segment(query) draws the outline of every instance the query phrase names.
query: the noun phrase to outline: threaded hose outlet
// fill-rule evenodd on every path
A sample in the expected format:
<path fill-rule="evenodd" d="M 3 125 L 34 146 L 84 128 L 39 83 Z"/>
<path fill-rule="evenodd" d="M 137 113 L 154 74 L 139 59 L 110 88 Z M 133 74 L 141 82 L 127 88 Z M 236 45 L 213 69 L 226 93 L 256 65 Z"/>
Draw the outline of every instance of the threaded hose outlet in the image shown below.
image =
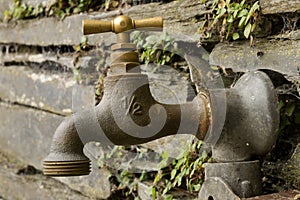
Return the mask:
<path fill-rule="evenodd" d="M 78 160 L 74 161 L 44 161 L 43 164 L 43 171 L 44 175 L 49 176 L 57 176 L 55 177 L 64 176 L 77 176 L 86 175 L 90 174 L 91 171 L 90 160 Z"/>

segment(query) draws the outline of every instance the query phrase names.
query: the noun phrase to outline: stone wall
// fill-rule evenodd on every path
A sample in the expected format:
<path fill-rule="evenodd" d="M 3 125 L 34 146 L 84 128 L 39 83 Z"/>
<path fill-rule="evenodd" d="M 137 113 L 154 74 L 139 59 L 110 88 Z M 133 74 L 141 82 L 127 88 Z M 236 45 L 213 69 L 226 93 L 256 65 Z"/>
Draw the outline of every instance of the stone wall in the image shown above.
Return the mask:
<path fill-rule="evenodd" d="M 7 153 L 12 157 L 16 157 L 24 165 L 31 165 L 41 171 L 41 161 L 48 153 L 54 131 L 64 117 L 87 108 L 92 108 L 95 104 L 94 83 L 98 78 L 99 73 L 93 68 L 101 60 L 108 60 L 103 52 L 108 50 L 110 45 L 116 41 L 116 36 L 108 33 L 87 37 L 92 50 L 79 56 L 67 50 L 60 50 L 79 44 L 82 37 L 81 28 L 81 20 L 89 18 L 109 20 L 118 15 L 118 10 L 106 13 L 98 13 L 90 15 L 84 14 L 67 17 L 63 21 L 53 18 L 37 19 L 0 24 L 0 151 Z M 266 68 L 283 73 L 291 80 L 299 80 L 299 52 L 300 43 L 299 30 L 290 33 L 273 36 L 266 39 L 256 40 L 253 48 L 246 42 L 239 42 L 219 44 L 215 47 L 210 56 L 210 64 L 232 69 L 237 72 Z M 197 30 L 202 21 L 203 14 L 209 12 L 204 5 L 197 0 L 190 1 L 176 1 L 166 4 L 152 4 L 133 7 L 122 12 L 136 19 L 163 15 L 164 21 L 164 29 L 174 35 L 180 33 L 181 37 L 175 39 L 196 45 L 198 39 Z M 105 169 L 99 169 L 97 163 L 99 156 L 103 153 L 98 144 L 93 143 L 86 145 L 85 151 L 93 162 L 92 175 L 83 177 L 61 178 L 55 179 L 66 184 L 69 197 L 81 199 L 82 195 L 77 196 L 72 190 L 79 191 L 84 195 L 93 198 L 107 198 L 111 195 L 110 172 Z M 175 95 L 180 102 L 185 102 L 193 90 L 190 85 L 189 74 L 181 74 L 169 69 L 161 69 L 160 75 L 154 74 L 144 66 L 144 73 L 148 73 L 151 83 L 151 91 L 158 100 L 168 103 Z M 185 137 L 179 137 L 170 144 L 168 138 L 155 141 L 145 144 L 144 147 L 152 149 L 157 152 L 169 151 L 171 156 L 176 157 L 179 152 L 174 150 L 174 146 L 183 146 L 189 138 Z M 74 76 L 74 69 L 81 67 L 81 80 L 76 82 Z M 177 92 L 171 95 L 154 85 L 159 85 Z M 2 174 L 6 173 L 0 168 L 0 181 L 7 181 L 10 179 Z M 146 163 L 141 168 L 146 166 L 157 167 L 157 163 Z M 8 1 L 0 0 L 3 10 Z M 28 4 L 46 1 L 28 0 Z M 0 189 L 0 195 L 10 195 Z M 19 178 L 12 169 L 13 178 Z M 298 6 L 297 1 L 293 3 Z M 261 1 L 263 6 L 265 1 Z"/>
<path fill-rule="evenodd" d="M 94 84 L 99 75 L 95 69 L 95 65 L 100 60 L 106 58 L 103 52 L 109 49 L 110 45 L 117 40 L 114 34 L 105 34 L 89 36 L 88 40 L 93 49 L 86 54 L 75 57 L 76 53 L 61 49 L 71 47 L 80 43 L 82 37 L 81 26 L 81 20 L 88 18 L 97 18 L 110 19 L 118 14 L 114 11 L 95 15 L 77 15 L 68 17 L 62 21 L 54 18 L 37 19 L 0 24 L 0 82 L 0 151 L 7 153 L 11 156 L 17 158 L 25 165 L 31 165 L 39 170 L 43 169 L 41 163 L 48 153 L 54 131 L 63 118 L 87 108 L 92 108 L 95 104 L 95 94 Z M 85 151 L 92 161 L 92 173 L 88 176 L 65 178 L 57 178 L 60 182 L 64 183 L 70 188 L 90 197 L 105 199 L 111 195 L 111 186 L 109 182 L 110 172 L 105 169 L 98 169 L 98 157 L 103 153 L 101 147 L 92 142 L 85 147 Z M 167 69 L 160 71 L 161 75 L 154 74 L 150 75 L 151 89 L 158 100 L 167 103 L 176 96 L 180 102 L 185 102 L 188 97 L 188 93 L 193 90 L 188 81 L 188 76 L 179 74 L 174 70 Z M 159 152 L 169 149 L 170 155 L 174 156 L 178 155 L 180 151 L 171 151 L 172 145 L 167 145 L 169 140 L 173 140 L 177 146 L 182 146 L 186 141 L 186 137 L 178 137 L 177 139 L 169 138 L 145 144 L 146 148 L 151 148 Z M 161 13 L 153 13 L 154 8 L 149 9 L 143 5 L 138 8 L 132 8 L 125 12 L 136 18 L 161 15 Z M 190 32 L 190 28 L 184 27 L 183 23 L 176 23 L 176 20 L 166 21 L 166 26 L 169 31 L 175 24 L 186 32 Z M 196 7 L 185 6 L 187 10 L 195 10 L 202 6 L 195 1 L 188 4 Z M 73 69 L 81 68 L 80 74 L 81 80 L 75 81 Z M 157 168 L 156 164 L 143 163 L 140 168 L 152 166 L 152 170 Z M 176 8 L 181 2 L 165 5 L 170 8 Z M 155 85 L 163 86 L 169 91 L 163 91 Z M 178 19 L 173 9 L 170 15 Z M 152 71 L 144 67 L 145 74 Z M 159 78 L 160 82 L 151 80 Z M 2 193 L 4 199 L 7 193 Z M 5 198 L 14 198 L 12 195 Z M 169 92 L 174 90 L 175 94 Z"/>

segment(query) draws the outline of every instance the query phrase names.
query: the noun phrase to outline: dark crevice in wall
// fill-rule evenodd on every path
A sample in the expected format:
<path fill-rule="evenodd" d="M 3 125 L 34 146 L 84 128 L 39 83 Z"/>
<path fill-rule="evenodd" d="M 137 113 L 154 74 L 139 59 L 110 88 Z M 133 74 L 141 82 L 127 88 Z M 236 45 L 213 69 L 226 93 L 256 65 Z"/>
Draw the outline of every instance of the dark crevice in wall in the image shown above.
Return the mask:
<path fill-rule="evenodd" d="M 44 109 L 37 107 L 21 103 L 17 102 L 13 102 L 8 100 L 5 100 L 0 98 L 0 105 L 2 104 L 12 106 L 17 106 L 21 107 L 35 110 L 48 113 L 50 114 L 54 114 L 55 115 L 64 117 L 66 116 L 68 116 L 57 112 L 45 109 Z"/>
<path fill-rule="evenodd" d="M 54 73 L 56 72 L 60 74 L 63 73 L 70 73 L 68 74 L 72 75 L 72 69 L 68 68 L 68 67 L 57 62 L 51 61 L 45 61 L 40 63 L 36 62 L 20 61 L 21 62 L 14 61 L 10 61 L 8 62 L 4 62 L 3 65 L 4 67 L 17 66 L 25 66 L 29 67 L 35 71 L 40 72 L 49 72 Z"/>
<path fill-rule="evenodd" d="M 74 53 L 75 51 L 74 47 L 70 45 L 59 45 L 41 46 L 28 45 L 18 44 L 0 44 L 0 49 L 2 53 L 39 53 L 43 54 L 48 53 L 61 54 L 70 53 Z"/>

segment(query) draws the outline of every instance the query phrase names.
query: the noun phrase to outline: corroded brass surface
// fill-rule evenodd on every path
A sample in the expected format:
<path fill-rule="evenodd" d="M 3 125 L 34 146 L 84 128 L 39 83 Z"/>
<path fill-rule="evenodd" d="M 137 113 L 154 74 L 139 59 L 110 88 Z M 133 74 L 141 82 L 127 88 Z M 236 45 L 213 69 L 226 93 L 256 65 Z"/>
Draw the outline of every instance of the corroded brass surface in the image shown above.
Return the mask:
<path fill-rule="evenodd" d="M 43 164 L 43 171 L 44 175 L 53 176 L 71 176 L 88 175 L 90 172 L 90 161 L 88 160 L 83 160 L 81 161 L 44 161 Z"/>
<path fill-rule="evenodd" d="M 96 20 L 83 20 L 83 33 L 84 35 L 101 33 L 105 32 L 109 32 L 120 33 L 133 29 L 149 27 L 158 27 L 162 28 L 163 26 L 163 22 L 162 17 L 148 18 L 149 19 L 134 20 L 127 16 L 119 16 L 114 19 L 114 20 L 110 21 Z"/>
<path fill-rule="evenodd" d="M 191 102 L 184 104 L 163 104 L 155 100 L 150 92 L 149 83 L 147 76 L 140 73 L 139 60 L 138 54 L 135 50 L 135 45 L 130 43 L 130 32 L 124 32 L 135 28 L 154 27 L 162 27 L 163 23 L 161 17 L 139 20 L 133 20 L 129 17 L 125 16 L 118 16 L 112 21 L 88 20 L 83 20 L 83 31 L 85 35 L 106 32 L 110 31 L 118 34 L 118 43 L 112 46 L 113 53 L 111 55 L 112 62 L 108 74 L 104 82 L 104 95 L 100 103 L 93 109 L 88 110 L 77 116 L 73 116 L 66 119 L 62 122 L 55 132 L 49 154 L 43 163 L 45 175 L 54 176 L 73 176 L 90 174 L 90 162 L 83 152 L 83 148 L 85 144 L 91 141 L 98 141 L 105 145 L 107 140 L 111 143 L 118 145 L 129 145 L 145 143 L 165 136 L 177 134 L 193 134 L 199 139 L 204 139 L 210 123 L 209 112 L 206 105 L 209 101 L 208 96 L 203 95 L 199 95 Z M 95 115 L 97 119 L 92 119 Z M 101 131 L 97 130 L 101 126 Z M 97 121 L 93 124 L 93 120 Z"/>
<path fill-rule="evenodd" d="M 85 144 L 91 141 L 97 141 L 104 145 L 108 142 L 103 138 L 107 138 L 109 142 L 118 145 L 129 145 L 145 143 L 165 136 L 179 134 L 192 134 L 203 140 L 208 128 L 209 120 L 206 105 L 207 100 L 205 96 L 201 95 L 195 97 L 193 101 L 182 104 L 163 104 L 155 100 L 152 96 L 149 86 L 147 76 L 139 73 L 125 73 L 106 77 L 104 95 L 100 103 L 94 109 L 88 110 L 85 113 L 65 119 L 55 132 L 51 146 L 50 153 L 43 163 L 45 175 L 54 176 L 72 176 L 88 174 L 90 171 L 88 158 L 83 153 L 83 148 Z M 97 124 L 91 124 L 95 115 Z M 101 127 L 103 132 L 97 131 L 97 127 Z"/>
<path fill-rule="evenodd" d="M 136 49 L 136 45 L 132 43 L 117 43 L 111 46 L 111 50 L 134 50 Z"/>
<path fill-rule="evenodd" d="M 134 51 L 119 51 L 111 53 L 111 57 L 112 63 L 110 64 L 125 62 L 135 62 L 139 63 L 138 53 Z"/>

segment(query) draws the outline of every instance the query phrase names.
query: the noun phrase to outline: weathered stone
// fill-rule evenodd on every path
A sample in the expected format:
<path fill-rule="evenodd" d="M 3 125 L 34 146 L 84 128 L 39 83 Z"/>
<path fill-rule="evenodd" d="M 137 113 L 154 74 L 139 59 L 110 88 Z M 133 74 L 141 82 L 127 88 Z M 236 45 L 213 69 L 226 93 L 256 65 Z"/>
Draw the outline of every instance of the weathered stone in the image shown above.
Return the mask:
<path fill-rule="evenodd" d="M 35 7 L 36 6 L 40 4 L 41 5 L 44 7 L 48 7 L 55 3 L 57 1 L 55 0 L 22 0 L 22 2 L 27 4 L 27 5 Z"/>
<path fill-rule="evenodd" d="M 140 199 L 145 200 L 153 200 L 151 193 L 152 194 L 151 188 L 149 183 L 147 184 L 143 182 L 138 182 L 138 195 Z"/>
<path fill-rule="evenodd" d="M 102 13 L 94 15 L 89 15 L 83 14 L 67 17 L 62 21 L 55 18 L 47 18 L 13 22 L 8 24 L 4 23 L 0 24 L 0 43 L 17 43 L 31 45 L 39 45 L 43 46 L 52 45 L 75 45 L 79 44 L 82 37 L 82 20 L 87 18 L 106 20 L 110 20 L 114 17 L 119 15 L 119 10 L 106 13 Z M 130 16 L 134 19 L 139 19 L 158 16 L 162 16 L 165 20 L 164 29 L 172 34 L 176 35 L 176 39 L 191 40 L 197 40 L 198 36 L 196 35 L 198 28 L 204 19 L 199 20 L 203 14 L 209 12 L 204 4 L 197 0 L 190 1 L 176 1 L 166 4 L 161 4 L 156 3 L 138 6 L 135 6 L 122 12 L 125 14 Z M 116 41 L 115 34 L 109 33 L 100 34 L 88 36 L 89 44 L 97 44 L 103 40 L 108 45 Z"/>
<path fill-rule="evenodd" d="M 90 197 L 97 198 L 106 199 L 110 196 L 111 192 L 110 183 L 109 181 L 110 173 L 108 170 L 104 169 L 99 169 L 98 163 L 97 160 L 92 157 L 92 156 L 88 155 L 92 162 L 92 171 L 88 176 L 70 177 L 63 177 L 55 178 L 62 182 L 66 184 L 71 188 L 89 196 Z"/>
<path fill-rule="evenodd" d="M 267 69 L 279 72 L 288 76 L 299 76 L 300 54 L 300 40 L 282 40 L 274 41 L 264 40 L 260 39 L 262 40 L 257 40 L 253 46 L 250 46 L 249 42 L 233 42 L 229 44 L 223 43 L 218 44 L 213 50 L 210 56 L 210 64 L 220 66 L 226 68 L 230 68 L 237 72 L 242 72 L 260 69 Z"/>
<path fill-rule="evenodd" d="M 4 20 L 4 12 L 9 9 L 10 4 L 12 4 L 12 2 L 5 0 L 0 0 L 0 6 L 1 4 L 0 9 L 0 20 L 1 22 L 3 18 Z"/>
<path fill-rule="evenodd" d="M 41 169 L 41 162 L 47 155 L 49 151 L 50 146 L 52 139 L 53 132 L 59 124 L 63 119 L 63 117 L 40 111 L 33 109 L 29 109 L 25 107 L 0 103 L 0 149 L 6 151 L 11 154 L 18 158 L 25 163 L 29 163 L 35 166 L 36 168 Z"/>
<path fill-rule="evenodd" d="M 299 30 L 294 30 L 290 32 L 284 33 L 277 35 L 274 36 L 270 36 L 270 38 L 275 39 L 285 39 L 296 40 L 300 40 L 300 30 L 298 29 Z"/>
<path fill-rule="evenodd" d="M 163 65 L 159 66 L 152 64 L 146 65 L 141 65 L 142 73 L 147 74 L 149 80 L 151 93 L 156 100 L 163 103 L 172 104 L 181 104 L 187 102 L 187 100 L 192 98 L 195 96 L 195 92 L 194 92 L 190 82 L 188 81 L 189 75 L 188 73 L 183 73 L 176 70 L 170 66 Z"/>
<path fill-rule="evenodd" d="M 300 11 L 300 1 L 298 0 L 260 0 L 260 2 L 261 10 L 262 14 L 268 14 L 283 13 Z"/>
<path fill-rule="evenodd" d="M 53 74 L 34 71 L 26 67 L 13 66 L 9 67 L 0 67 L 0 78 L 1 82 L 0 89 L 0 98 L 8 101 L 26 105 L 64 115 L 69 114 L 74 111 L 78 111 L 90 107 L 94 106 L 94 90 L 93 86 L 85 86 L 77 85 L 73 78 L 70 78 L 70 74 Z"/>
<path fill-rule="evenodd" d="M 67 186 L 51 178 L 46 177 L 38 173 L 29 175 L 16 173 L 21 170 L 20 169 L 24 168 L 25 164 L 16 159 L 11 155 L 5 155 L 2 153 L 0 153 L 0 181 L 1 185 L 0 190 L 0 199 L 4 199 L 8 200 L 12 199 L 21 199 L 25 200 L 40 199 L 50 199 L 48 200 L 63 199 L 85 200 L 90 199 L 85 196 L 77 192 L 72 190 Z"/>
<path fill-rule="evenodd" d="M 34 109 L 15 105 L 11 105 L 4 103 L 0 103 L 0 150 L 5 151 L 16 157 L 25 163 L 33 165 L 38 169 L 42 169 L 42 160 L 48 155 L 54 131 L 63 119 L 63 117 Z M 110 194 L 109 172 L 105 170 L 99 170 L 97 166 L 97 159 L 90 155 L 87 147 L 86 151 L 93 164 L 93 172 L 88 176 L 59 179 L 60 181 L 65 183 L 73 189 L 79 191 L 88 196 L 98 198 L 107 198 Z"/>
<path fill-rule="evenodd" d="M 13 22 L 7 24 L 5 23 L 0 24 L 0 33 L 1 43 L 17 43 L 29 45 L 37 45 L 41 46 L 54 45 L 76 45 L 80 44 L 81 39 L 83 35 L 81 29 L 81 24 L 83 19 L 87 19 L 89 17 L 86 15 L 74 15 L 74 16 L 67 17 L 64 21 L 54 18 L 48 18 L 28 20 Z M 104 38 L 114 38 L 106 34 L 101 34 L 103 35 L 92 36 L 89 38 L 90 43 L 94 44 Z M 44 37 L 46 33 L 47 37 Z M 114 40 L 110 40 L 111 43 Z"/>
<path fill-rule="evenodd" d="M 140 199 L 145 200 L 152 200 L 152 183 L 146 182 L 138 182 L 138 195 Z M 195 195 L 187 193 L 188 192 L 183 192 L 177 191 L 179 192 L 172 191 L 174 192 L 169 192 L 166 196 L 168 195 L 172 195 L 173 198 L 171 199 L 176 200 L 197 200 L 197 198 Z M 164 199 L 164 197 L 162 196 L 160 196 L 156 199 Z"/>
<path fill-rule="evenodd" d="M 141 153 L 138 153 L 125 150 L 121 148 L 114 150 L 115 147 L 110 147 L 110 148 L 101 145 L 101 141 L 99 142 L 95 142 L 87 144 L 85 150 L 88 151 L 87 155 L 91 155 L 88 157 L 95 159 L 95 163 L 100 160 L 106 166 L 114 170 L 125 170 L 131 172 L 135 172 L 139 173 L 145 171 L 147 172 L 152 171 L 158 171 L 158 167 L 161 160 L 158 154 L 153 152 L 151 150 L 141 147 L 137 147 Z M 112 150 L 115 153 L 108 159 L 103 160 L 105 156 L 111 154 Z M 149 155 L 148 153 L 151 151 Z"/>
<path fill-rule="evenodd" d="M 299 196 L 297 198 L 297 195 L 299 195 L 299 192 L 295 191 L 283 191 L 283 192 L 271 194 L 258 196 L 257 197 L 243 198 L 240 200 L 269 200 L 273 199 L 280 200 L 297 200 Z"/>

